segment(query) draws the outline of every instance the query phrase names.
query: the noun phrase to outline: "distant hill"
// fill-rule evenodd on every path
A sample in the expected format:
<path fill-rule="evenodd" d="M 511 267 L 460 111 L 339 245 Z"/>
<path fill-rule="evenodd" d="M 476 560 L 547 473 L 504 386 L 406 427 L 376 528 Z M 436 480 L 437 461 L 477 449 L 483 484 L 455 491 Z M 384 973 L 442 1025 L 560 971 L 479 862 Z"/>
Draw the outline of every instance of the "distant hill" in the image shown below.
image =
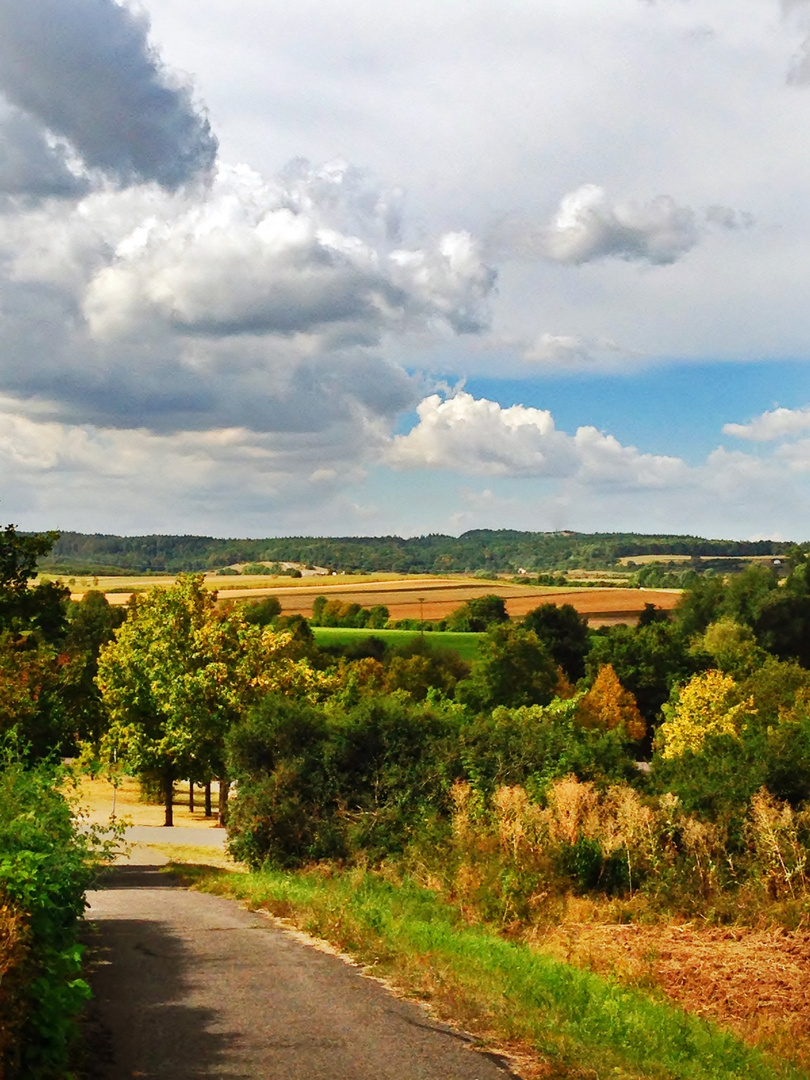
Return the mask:
<path fill-rule="evenodd" d="M 130 537 L 63 532 L 41 569 L 53 573 L 90 574 L 204 571 L 244 562 L 291 562 L 343 571 L 413 573 L 484 572 L 517 573 L 520 568 L 532 573 L 578 568 L 615 569 L 619 559 L 647 554 L 713 557 L 782 555 L 794 545 L 785 542 L 716 540 L 690 536 L 623 533 L 530 532 L 509 530 L 473 530 L 456 537 L 434 534 L 406 539 L 398 537 L 296 537 L 257 539 L 219 539 L 210 537 L 154 535 Z"/>

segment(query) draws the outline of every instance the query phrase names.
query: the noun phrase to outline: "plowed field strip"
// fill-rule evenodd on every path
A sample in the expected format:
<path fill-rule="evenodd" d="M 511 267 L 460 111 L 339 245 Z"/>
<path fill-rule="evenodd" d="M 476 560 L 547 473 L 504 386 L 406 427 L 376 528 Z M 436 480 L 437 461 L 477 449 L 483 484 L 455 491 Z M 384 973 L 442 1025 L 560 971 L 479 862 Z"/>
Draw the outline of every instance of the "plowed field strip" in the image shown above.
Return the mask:
<path fill-rule="evenodd" d="M 537 942 L 560 957 L 603 974 L 611 974 L 631 983 L 653 984 L 687 1010 L 728 1025 L 750 1044 L 767 1046 L 785 1058 L 810 1067 L 810 931 L 756 930 L 745 928 L 703 928 L 684 925 L 665 926 L 566 924 L 548 929 Z"/>

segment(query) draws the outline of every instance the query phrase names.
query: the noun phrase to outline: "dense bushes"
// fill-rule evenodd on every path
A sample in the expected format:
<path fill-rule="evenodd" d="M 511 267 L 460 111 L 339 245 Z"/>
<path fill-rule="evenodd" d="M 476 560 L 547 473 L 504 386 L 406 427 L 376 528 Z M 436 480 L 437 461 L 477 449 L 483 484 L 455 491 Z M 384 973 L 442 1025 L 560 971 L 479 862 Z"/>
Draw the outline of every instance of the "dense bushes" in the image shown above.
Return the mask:
<path fill-rule="evenodd" d="M 29 769 L 10 761 L 0 772 L 0 1014 L 0 1074 L 7 1080 L 38 1080 L 60 1075 L 66 1064 L 74 1018 L 89 991 L 80 976 L 79 922 L 85 908 L 84 893 L 92 880 L 99 851 L 104 847 L 95 832 L 78 833 L 69 804 L 57 788 L 58 776 L 54 770 L 43 767 Z"/>
<path fill-rule="evenodd" d="M 572 773 L 604 784 L 634 774 L 626 729 L 585 728 L 577 720 L 579 699 L 511 710 L 503 708 L 475 717 L 461 706 L 442 699 L 416 705 L 400 694 L 365 696 L 353 708 L 321 708 L 279 697 L 268 697 L 229 736 L 230 769 L 238 780 L 239 794 L 232 811 L 229 834 L 232 853 L 256 867 L 266 860 L 284 867 L 324 858 L 366 857 L 375 860 L 401 853 L 410 844 L 436 841 L 449 827 L 452 785 L 461 778 L 474 783 L 480 796 L 487 797 L 501 785 L 525 784 L 539 798 L 551 780 Z"/>
<path fill-rule="evenodd" d="M 458 752 L 457 719 L 452 709 L 413 705 L 396 695 L 364 699 L 352 709 L 323 709 L 278 696 L 267 697 L 229 736 L 230 767 L 240 789 L 229 822 L 229 846 L 234 855 L 256 867 L 267 860 L 279 866 L 291 866 L 322 858 L 345 858 L 362 850 L 376 858 L 401 850 L 423 822 L 441 809 L 457 769 L 453 757 Z"/>

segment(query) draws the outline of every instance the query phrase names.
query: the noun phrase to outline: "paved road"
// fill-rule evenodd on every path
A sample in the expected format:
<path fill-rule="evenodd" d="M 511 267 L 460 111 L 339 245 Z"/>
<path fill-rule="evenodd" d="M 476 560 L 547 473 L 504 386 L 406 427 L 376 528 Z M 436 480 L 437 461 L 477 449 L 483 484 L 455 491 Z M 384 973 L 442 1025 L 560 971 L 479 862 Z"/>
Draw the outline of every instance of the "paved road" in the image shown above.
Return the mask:
<path fill-rule="evenodd" d="M 419 1006 L 398 999 L 340 959 L 306 945 L 259 914 L 247 912 L 233 901 L 185 890 L 153 865 L 114 866 L 90 900 L 91 981 L 96 995 L 91 1031 L 95 1057 L 89 1071 L 100 1080 L 198 1080 L 215 1077 L 237 1080 L 504 1080 L 510 1073 L 498 1059 L 471 1050 L 466 1039 L 432 1020 Z"/>

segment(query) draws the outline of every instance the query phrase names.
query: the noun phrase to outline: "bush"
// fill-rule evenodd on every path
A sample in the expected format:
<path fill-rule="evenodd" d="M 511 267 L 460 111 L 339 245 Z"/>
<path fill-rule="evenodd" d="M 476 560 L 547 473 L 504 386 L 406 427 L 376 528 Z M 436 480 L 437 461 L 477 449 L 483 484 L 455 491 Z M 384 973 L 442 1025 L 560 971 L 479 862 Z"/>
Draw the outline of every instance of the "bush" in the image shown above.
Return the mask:
<path fill-rule="evenodd" d="M 41 1080 L 62 1075 L 67 1062 L 76 1014 L 90 991 L 80 976 L 79 924 L 85 908 L 84 895 L 93 878 L 99 856 L 105 848 L 96 831 L 78 832 L 70 805 L 58 789 L 60 773 L 42 766 L 26 770 L 21 763 L 7 762 L 0 774 L 0 935 L 5 934 L 5 960 L 10 970 L 3 978 L 4 993 L 0 998 L 0 1029 L 5 1033 L 0 1072 L 6 1080 Z"/>
<path fill-rule="evenodd" d="M 367 697 L 353 708 L 324 710 L 277 696 L 267 697 L 228 737 L 229 766 L 239 786 L 229 823 L 229 848 L 233 855 L 256 868 L 266 862 L 283 867 L 326 858 L 344 858 L 363 854 L 376 859 L 401 850 L 424 820 L 432 818 L 442 806 L 460 765 L 452 760 L 457 747 L 457 716 L 452 710 L 412 705 L 398 695 Z"/>

